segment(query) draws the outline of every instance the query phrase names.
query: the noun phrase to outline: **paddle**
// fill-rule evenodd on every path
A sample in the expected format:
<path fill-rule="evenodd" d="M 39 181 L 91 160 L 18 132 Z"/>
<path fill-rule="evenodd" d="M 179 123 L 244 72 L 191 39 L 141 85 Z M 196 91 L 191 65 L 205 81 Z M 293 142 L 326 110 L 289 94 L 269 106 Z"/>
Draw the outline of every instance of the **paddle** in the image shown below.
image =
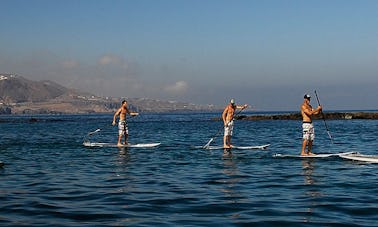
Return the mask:
<path fill-rule="evenodd" d="M 326 128 L 327 133 L 331 141 L 331 143 L 333 143 L 333 139 L 331 135 L 325 119 L 325 116 L 322 110 L 321 112 L 322 116 L 324 123 L 324 124 Z M 314 92 L 319 106 L 321 105 L 317 94 L 316 89 Z"/>
<path fill-rule="evenodd" d="M 90 132 L 87 134 L 89 135 L 93 135 L 93 134 L 98 132 L 102 130 L 99 128 L 95 130 L 96 131 Z"/>
<path fill-rule="evenodd" d="M 210 140 L 203 146 L 203 149 L 207 149 L 213 141 L 219 134 L 224 128 L 224 126 L 218 130 L 216 134 L 214 134 Z M 234 115 L 234 118 L 242 112 L 245 108 L 242 109 Z"/>

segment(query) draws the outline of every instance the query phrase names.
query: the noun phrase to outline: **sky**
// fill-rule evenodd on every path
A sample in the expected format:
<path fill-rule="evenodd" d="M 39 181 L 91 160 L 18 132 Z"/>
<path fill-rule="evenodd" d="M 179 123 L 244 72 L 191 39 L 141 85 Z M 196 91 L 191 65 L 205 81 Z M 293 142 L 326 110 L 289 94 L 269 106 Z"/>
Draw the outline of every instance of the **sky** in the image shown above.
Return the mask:
<path fill-rule="evenodd" d="M 52 80 L 64 86 L 92 93 L 99 96 L 146 98 L 225 106 L 232 97 L 239 104 L 250 104 L 254 110 L 298 110 L 303 100 L 303 94 L 308 93 L 314 97 L 316 90 L 324 110 L 378 109 L 378 0 L 320 0 L 314 1 L 292 0 L 77 0 L 0 0 L 0 73 L 13 73 L 32 80 Z M 317 100 L 312 98 L 312 106 L 317 107 Z"/>

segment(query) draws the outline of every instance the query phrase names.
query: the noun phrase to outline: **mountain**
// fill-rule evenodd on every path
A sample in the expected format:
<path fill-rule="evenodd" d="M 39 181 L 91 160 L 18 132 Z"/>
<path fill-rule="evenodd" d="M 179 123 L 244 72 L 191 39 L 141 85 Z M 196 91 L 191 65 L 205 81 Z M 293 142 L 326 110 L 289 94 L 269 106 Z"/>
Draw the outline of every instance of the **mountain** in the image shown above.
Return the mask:
<path fill-rule="evenodd" d="M 67 88 L 52 81 L 47 80 L 39 81 L 33 81 L 14 74 L 0 74 L 0 114 L 59 114 L 96 113 L 107 113 L 114 112 L 120 105 L 122 99 L 127 99 L 131 110 L 141 112 L 163 112 L 216 111 L 220 109 L 212 105 L 201 105 L 172 101 L 166 101 L 143 98 L 119 98 L 99 97 L 85 92 L 81 92 L 76 90 Z"/>
<path fill-rule="evenodd" d="M 68 89 L 54 82 L 46 80 L 44 81 L 37 81 L 39 82 L 29 80 L 20 76 L 15 75 L 11 74 L 0 74 L 0 101 L 7 103 L 32 102 L 41 102 L 50 100 L 60 96 L 68 92 Z"/>

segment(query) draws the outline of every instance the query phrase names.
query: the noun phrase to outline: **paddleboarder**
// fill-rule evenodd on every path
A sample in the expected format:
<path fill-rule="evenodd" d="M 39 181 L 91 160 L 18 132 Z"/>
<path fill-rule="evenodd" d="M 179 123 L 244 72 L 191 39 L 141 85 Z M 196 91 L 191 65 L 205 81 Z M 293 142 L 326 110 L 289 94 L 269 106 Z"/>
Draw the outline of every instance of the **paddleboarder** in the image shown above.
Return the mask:
<path fill-rule="evenodd" d="M 120 146 L 126 145 L 128 144 L 127 139 L 128 141 L 128 128 L 126 119 L 126 115 L 128 114 L 131 116 L 136 116 L 140 113 L 134 112 L 130 112 L 130 111 L 127 106 L 127 104 L 128 104 L 126 100 L 123 100 L 121 106 L 115 113 L 113 119 L 112 125 L 116 125 L 116 120 L 118 115 L 119 116 L 118 129 L 118 141 L 117 145 Z M 125 139 L 124 144 L 121 143 L 122 138 L 124 135 Z"/>
<path fill-rule="evenodd" d="M 313 116 L 318 114 L 321 113 L 322 109 L 320 105 L 315 109 L 314 110 L 310 104 L 311 97 L 309 94 L 305 94 L 303 103 L 301 106 L 301 112 L 303 123 L 302 121 L 303 142 L 302 146 L 301 155 L 305 156 L 306 155 L 313 155 L 312 151 L 312 147 L 313 141 L 315 137 L 314 128 L 313 124 L 312 119 Z M 306 149 L 306 145 L 307 147 L 307 151 L 305 151 Z"/>
<path fill-rule="evenodd" d="M 248 107 L 248 105 L 247 104 L 240 106 L 236 105 L 234 99 L 231 99 L 230 102 L 225 108 L 222 114 L 222 117 L 224 125 L 224 134 L 223 143 L 224 143 L 223 147 L 226 148 L 230 148 L 232 147 L 231 142 L 231 137 L 233 133 L 234 119 L 235 110 L 237 109 L 241 109 L 242 110 Z"/>

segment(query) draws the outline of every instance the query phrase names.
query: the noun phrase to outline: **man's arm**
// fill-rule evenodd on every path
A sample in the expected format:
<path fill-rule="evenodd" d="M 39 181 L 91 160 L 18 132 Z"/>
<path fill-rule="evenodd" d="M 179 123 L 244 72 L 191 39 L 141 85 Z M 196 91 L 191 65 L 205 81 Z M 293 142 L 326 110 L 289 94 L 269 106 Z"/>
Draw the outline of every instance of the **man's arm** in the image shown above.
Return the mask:
<path fill-rule="evenodd" d="M 120 114 L 121 110 L 121 108 L 119 108 L 115 113 L 113 117 L 113 120 L 112 125 L 115 125 L 116 123 L 116 119 L 119 114 Z"/>
<path fill-rule="evenodd" d="M 127 107 L 126 110 L 127 114 L 129 114 L 131 116 L 136 116 L 140 114 L 137 112 L 131 112 Z"/>
<path fill-rule="evenodd" d="M 320 106 L 318 106 L 317 109 L 316 109 L 312 111 L 314 115 L 315 115 L 319 114 L 322 110 L 322 107 Z"/>
<path fill-rule="evenodd" d="M 303 105 L 301 108 L 304 113 L 309 116 L 315 115 L 319 114 L 322 109 L 321 106 L 318 106 L 317 109 L 312 109 L 311 107 L 307 107 Z"/>
<path fill-rule="evenodd" d="M 248 104 L 244 104 L 246 105 L 238 106 L 235 108 L 240 109 L 242 110 L 248 107 Z"/>
<path fill-rule="evenodd" d="M 226 107 L 223 112 L 222 114 L 222 118 L 223 120 L 225 126 L 227 122 L 226 121 L 228 109 L 228 107 Z"/>

